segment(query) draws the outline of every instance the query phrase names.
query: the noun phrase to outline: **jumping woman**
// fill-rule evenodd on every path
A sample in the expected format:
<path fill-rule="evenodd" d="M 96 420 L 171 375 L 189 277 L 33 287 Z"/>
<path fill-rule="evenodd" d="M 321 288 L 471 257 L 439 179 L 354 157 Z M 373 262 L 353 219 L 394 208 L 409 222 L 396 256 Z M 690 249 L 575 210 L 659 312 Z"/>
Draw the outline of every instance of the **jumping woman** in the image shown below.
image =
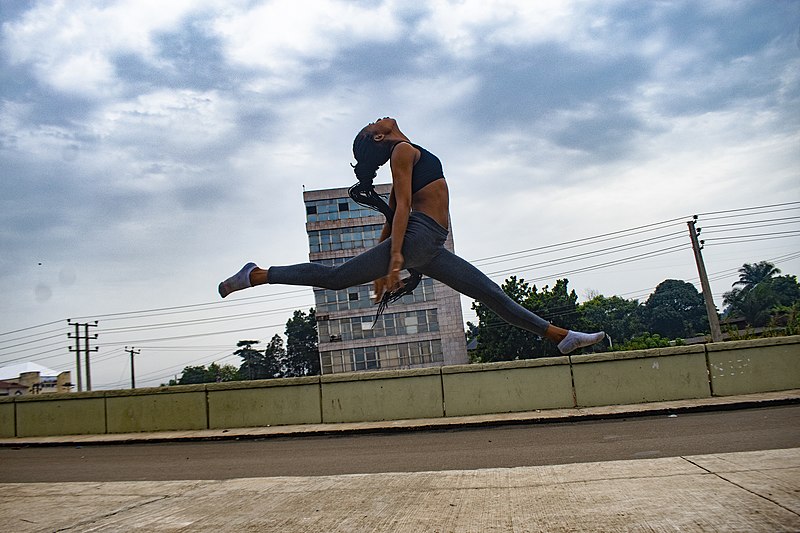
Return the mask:
<path fill-rule="evenodd" d="M 350 189 L 350 195 L 356 202 L 381 211 L 387 218 L 378 245 L 338 266 L 327 266 L 315 263 L 307 263 L 263 269 L 249 262 L 237 273 L 219 284 L 219 293 L 223 298 L 235 291 L 267 283 L 317 287 L 338 290 L 373 281 L 380 314 L 387 303 L 411 292 L 423 274 L 441 282 L 459 292 L 484 304 L 510 324 L 535 333 L 555 343 L 562 355 L 596 343 L 605 338 L 604 332 L 582 333 L 557 327 L 516 303 L 494 282 L 472 265 L 444 248 L 449 222 L 449 194 L 440 160 L 429 151 L 413 143 L 399 129 L 394 119 L 386 117 L 364 127 L 354 139 L 353 152 L 357 164 L 353 167 L 359 182 Z M 392 186 L 388 205 L 374 190 L 372 183 L 379 167 L 390 161 Z M 413 275 L 401 281 L 400 273 L 404 268 Z"/>

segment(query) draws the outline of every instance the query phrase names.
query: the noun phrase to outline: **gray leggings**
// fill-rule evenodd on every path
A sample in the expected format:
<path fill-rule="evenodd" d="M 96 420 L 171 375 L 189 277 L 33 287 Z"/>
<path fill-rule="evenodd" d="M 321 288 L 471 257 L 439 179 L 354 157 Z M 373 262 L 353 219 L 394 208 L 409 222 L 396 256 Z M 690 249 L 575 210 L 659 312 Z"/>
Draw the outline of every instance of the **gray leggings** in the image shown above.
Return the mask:
<path fill-rule="evenodd" d="M 457 291 L 484 304 L 508 323 L 542 336 L 550 323 L 513 301 L 499 286 L 474 266 L 444 248 L 448 231 L 422 212 L 411 212 L 402 248 L 406 268 L 410 268 L 447 285 Z M 338 266 L 327 266 L 316 263 L 306 263 L 289 266 L 274 266 L 268 269 L 268 283 L 319 287 L 334 290 L 338 290 L 370 282 L 387 274 L 391 253 L 391 238 Z"/>

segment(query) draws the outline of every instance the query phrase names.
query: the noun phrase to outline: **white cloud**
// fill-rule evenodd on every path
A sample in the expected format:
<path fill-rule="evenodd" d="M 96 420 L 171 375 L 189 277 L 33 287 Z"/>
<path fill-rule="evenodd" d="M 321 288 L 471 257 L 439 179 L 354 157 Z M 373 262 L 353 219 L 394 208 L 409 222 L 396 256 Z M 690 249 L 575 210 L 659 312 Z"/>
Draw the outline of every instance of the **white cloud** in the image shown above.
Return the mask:
<path fill-rule="evenodd" d="M 291 0 L 276 0 L 253 7 L 231 10 L 215 20 L 213 24 L 214 32 L 224 40 L 224 49 L 230 61 L 256 69 L 262 69 L 274 76 L 292 76 L 314 68 L 316 63 L 328 61 L 344 48 L 359 42 L 384 42 L 396 39 L 402 27 L 393 14 L 388 3 L 375 6 L 332 0 L 321 0 L 313 3 L 313 9 L 298 8 L 298 2 Z"/>
<path fill-rule="evenodd" d="M 165 89 L 140 95 L 134 99 L 113 103 L 100 109 L 90 121 L 92 130 L 103 139 L 113 138 L 120 142 L 138 142 L 148 137 L 151 145 L 159 146 L 161 150 L 180 152 L 189 149 L 196 150 L 213 144 L 229 135 L 235 128 L 237 105 L 229 96 L 221 95 L 218 91 L 170 90 Z"/>
<path fill-rule="evenodd" d="M 119 89 L 113 66 L 114 57 L 119 54 L 134 54 L 148 61 L 158 61 L 156 48 L 152 39 L 155 33 L 174 29 L 192 9 L 197 9 L 201 4 L 193 0 L 171 0 L 165 3 L 159 0 L 125 0 L 101 4 L 87 0 L 55 1 L 39 3 L 19 20 L 3 24 L 4 47 L 11 62 L 15 64 L 31 64 L 38 77 L 47 84 L 61 91 L 77 94 L 99 96 L 117 93 Z"/>
<path fill-rule="evenodd" d="M 478 0 L 468 0 L 456 2 L 449 0 L 436 0 L 425 4 L 428 13 L 416 28 L 416 35 L 421 38 L 435 40 L 454 56 L 464 58 L 490 54 L 495 47 L 517 48 L 544 43 L 558 43 L 573 49 L 596 49 L 602 42 L 597 34 L 603 34 L 608 21 L 604 15 L 591 12 L 599 7 L 593 4 L 568 0 L 548 2 L 534 2 L 526 0 L 500 0 L 489 2 Z M 604 10 L 612 6 L 614 2 L 605 2 L 599 9 Z"/>

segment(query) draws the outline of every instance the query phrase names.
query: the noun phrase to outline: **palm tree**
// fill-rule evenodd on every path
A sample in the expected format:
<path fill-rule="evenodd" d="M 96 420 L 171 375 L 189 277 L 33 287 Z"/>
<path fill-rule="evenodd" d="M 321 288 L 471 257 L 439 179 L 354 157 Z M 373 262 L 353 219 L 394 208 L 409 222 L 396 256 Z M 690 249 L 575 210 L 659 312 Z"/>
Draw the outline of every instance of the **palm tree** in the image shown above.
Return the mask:
<path fill-rule="evenodd" d="M 761 261 L 754 264 L 745 263 L 739 270 L 739 280 L 732 284 L 732 290 L 723 294 L 723 301 L 727 306 L 727 314 L 744 317 L 750 326 L 764 326 L 768 321 L 773 309 L 779 302 L 771 282 L 778 273 L 782 272 L 775 265 L 767 261 Z"/>
<path fill-rule="evenodd" d="M 775 265 L 767 261 L 761 261 L 754 264 L 745 263 L 739 270 L 739 281 L 733 283 L 733 287 L 741 286 L 742 292 L 747 292 L 763 281 L 770 279 L 781 272 Z"/>

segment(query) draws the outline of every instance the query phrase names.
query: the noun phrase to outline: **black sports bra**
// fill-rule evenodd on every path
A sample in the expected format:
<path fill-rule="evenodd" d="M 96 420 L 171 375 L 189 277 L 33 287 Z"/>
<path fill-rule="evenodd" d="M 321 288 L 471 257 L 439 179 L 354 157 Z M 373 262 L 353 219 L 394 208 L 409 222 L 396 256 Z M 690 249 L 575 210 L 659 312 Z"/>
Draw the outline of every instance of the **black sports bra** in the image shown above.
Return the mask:
<path fill-rule="evenodd" d="M 412 172 L 411 193 L 414 194 L 429 184 L 440 179 L 444 179 L 443 168 L 439 158 L 419 145 L 408 143 L 420 151 L 420 157 L 413 167 Z"/>

